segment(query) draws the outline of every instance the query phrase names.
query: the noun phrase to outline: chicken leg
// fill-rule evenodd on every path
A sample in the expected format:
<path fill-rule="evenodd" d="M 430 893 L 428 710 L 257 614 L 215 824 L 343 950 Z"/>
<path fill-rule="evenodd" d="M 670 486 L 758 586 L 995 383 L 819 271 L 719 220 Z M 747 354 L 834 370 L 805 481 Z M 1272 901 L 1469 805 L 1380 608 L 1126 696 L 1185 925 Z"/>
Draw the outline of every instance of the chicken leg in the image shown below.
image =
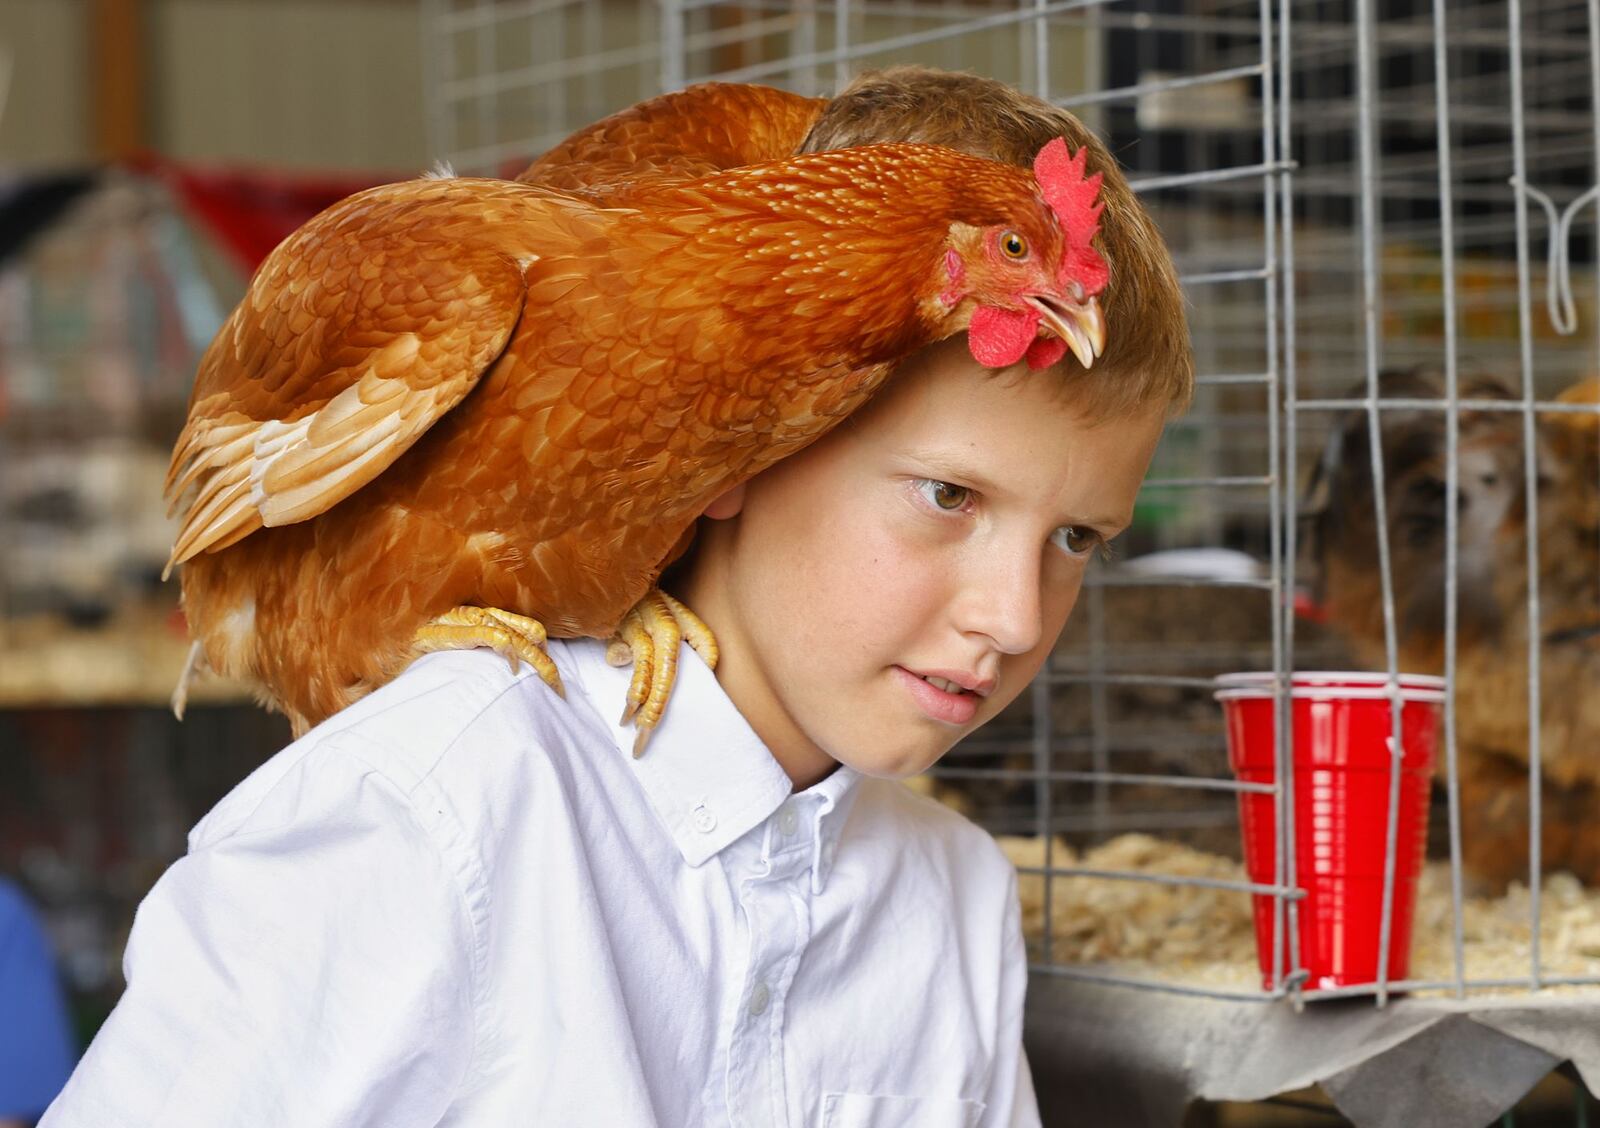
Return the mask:
<path fill-rule="evenodd" d="M 718 660 L 718 647 L 711 631 L 700 618 L 668 593 L 656 588 L 647 593 L 624 617 L 606 653 L 611 665 L 634 665 L 622 721 L 633 720 L 637 731 L 632 755 L 641 757 L 663 713 L 675 681 L 679 643 L 685 639 L 713 670 Z M 495 608 L 460 606 L 435 618 L 416 632 L 415 643 L 420 653 L 485 646 L 508 660 L 514 670 L 525 660 L 558 695 L 565 696 L 559 672 L 546 651 L 547 632 L 537 620 Z"/>
<path fill-rule="evenodd" d="M 623 724 L 632 718 L 637 732 L 632 755 L 640 758 L 662 715 L 675 681 L 679 643 L 685 639 L 708 666 L 715 670 L 719 655 L 716 639 L 703 621 L 674 597 L 654 587 L 624 617 L 607 651 L 607 660 L 614 666 L 633 664 L 633 673 L 622 718 Z"/>
<path fill-rule="evenodd" d="M 445 650 L 487 647 L 508 660 L 514 673 L 522 660 L 526 661 L 559 696 L 566 697 L 559 672 L 545 649 L 547 634 L 542 624 L 530 618 L 495 608 L 459 606 L 435 618 L 418 630 L 413 638 L 420 653 L 427 653 Z"/>

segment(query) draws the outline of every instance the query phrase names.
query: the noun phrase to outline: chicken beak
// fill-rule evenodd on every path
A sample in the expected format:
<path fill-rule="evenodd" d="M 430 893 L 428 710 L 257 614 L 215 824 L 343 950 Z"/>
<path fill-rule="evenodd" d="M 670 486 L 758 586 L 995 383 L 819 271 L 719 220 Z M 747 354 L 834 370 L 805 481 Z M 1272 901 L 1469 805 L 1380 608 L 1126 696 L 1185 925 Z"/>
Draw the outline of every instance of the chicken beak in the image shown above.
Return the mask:
<path fill-rule="evenodd" d="M 1040 314 L 1043 325 L 1064 341 L 1085 369 L 1091 368 L 1095 359 L 1103 354 L 1106 338 L 1104 320 L 1096 298 L 1090 297 L 1080 303 L 1049 296 L 1030 296 L 1027 300 Z"/>

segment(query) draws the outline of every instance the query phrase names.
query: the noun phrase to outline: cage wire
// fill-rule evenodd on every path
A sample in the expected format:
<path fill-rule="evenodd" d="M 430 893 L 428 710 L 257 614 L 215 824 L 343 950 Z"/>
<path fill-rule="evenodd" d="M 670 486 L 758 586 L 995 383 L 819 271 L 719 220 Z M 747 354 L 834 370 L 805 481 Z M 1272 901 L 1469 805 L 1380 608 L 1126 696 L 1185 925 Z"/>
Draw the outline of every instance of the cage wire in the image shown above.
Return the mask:
<path fill-rule="evenodd" d="M 1596 405 L 1558 401 L 1558 392 L 1597 370 L 1596 175 L 1600 154 L 1600 0 L 1030 0 L 957 3 L 863 0 L 762 2 L 515 0 L 427 0 L 424 28 L 431 147 L 460 172 L 508 175 L 578 126 L 658 92 L 705 80 L 760 82 L 810 94 L 831 94 L 861 70 L 906 61 L 974 71 L 1009 82 L 1078 113 L 1107 140 L 1174 251 L 1186 295 L 1199 373 L 1194 409 L 1169 427 L 1121 553 L 1125 562 L 1096 565 L 1061 645 L 1023 700 L 948 756 L 937 773 L 943 795 L 999 834 L 1030 837 L 1036 855 L 1018 867 L 1042 900 L 1032 954 L 1037 972 L 1231 1000 L 1426 991 L 1600 983 L 1600 975 L 1551 974 L 1541 956 L 1541 593 L 1539 452 L 1552 418 L 1595 417 Z M 1350 658 L 1336 633 L 1296 616 L 1312 577 L 1305 555 L 1306 486 L 1340 428 L 1364 431 L 1370 447 L 1373 542 L 1334 547 L 1370 571 L 1396 735 L 1400 724 L 1401 633 L 1392 558 L 1399 532 L 1387 510 L 1386 439 L 1396 420 L 1424 413 L 1442 420 L 1444 734 L 1434 853 L 1449 860 L 1451 973 L 1387 983 L 1400 759 L 1392 758 L 1380 979 L 1369 986 L 1311 991 L 1298 947 L 1299 878 L 1294 850 L 1279 848 L 1273 881 L 1092 864 L 1097 851 L 1136 831 L 1236 859 L 1239 794 L 1274 792 L 1278 843 L 1294 842 L 1288 675 Z M 1469 974 L 1457 714 L 1462 573 L 1463 415 L 1477 411 L 1519 421 L 1516 500 L 1525 521 L 1527 646 L 1502 658 L 1504 678 L 1526 683 L 1527 947 L 1514 974 Z M 1089 963 L 1067 952 L 1052 901 L 1086 885 L 1153 884 L 1232 897 L 1272 896 L 1276 925 L 1270 990 Z M 1213 676 L 1231 670 L 1272 670 L 1278 692 L 1277 784 L 1246 784 L 1229 776 Z M 1436 367 L 1443 383 L 1437 396 L 1385 395 L 1388 368 Z M 1228 569 L 1178 570 L 1155 550 L 1222 547 L 1243 551 Z M 1463 395 L 1469 374 L 1498 372 L 1513 388 L 1504 399 Z M 1600 591 L 1600 547 L 1580 567 Z"/>

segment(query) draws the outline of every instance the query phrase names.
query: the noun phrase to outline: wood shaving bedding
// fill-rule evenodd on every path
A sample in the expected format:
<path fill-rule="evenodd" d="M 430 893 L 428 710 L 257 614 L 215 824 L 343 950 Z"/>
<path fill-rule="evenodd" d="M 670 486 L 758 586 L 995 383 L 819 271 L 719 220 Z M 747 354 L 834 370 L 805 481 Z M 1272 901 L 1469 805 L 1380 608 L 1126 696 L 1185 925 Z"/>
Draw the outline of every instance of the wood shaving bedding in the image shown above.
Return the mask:
<path fill-rule="evenodd" d="M 1057 876 L 1051 880 L 1051 963 L 1094 966 L 1113 974 L 1220 989 L 1260 989 L 1249 894 L 1220 889 L 1101 878 Z M 1530 899 L 1527 887 L 1515 884 L 1501 898 L 1469 897 L 1463 900 L 1464 967 L 1468 979 L 1513 979 L 1529 975 Z M 1584 888 L 1571 874 L 1557 873 L 1544 879 L 1541 920 L 1541 965 L 1544 975 L 1600 976 L 1600 889 Z M 1058 838 L 1051 849 L 1050 865 L 1239 881 L 1247 880 L 1240 862 L 1143 834 L 1125 834 L 1080 854 Z M 1438 862 L 1426 865 L 1419 887 L 1411 970 L 1412 979 L 1447 980 L 1454 976 L 1449 864 Z M 1021 872 L 1018 882 L 1031 959 L 1043 958 L 1045 877 Z M 1047 857 L 1043 838 L 1003 836 L 997 841 L 1015 866 L 1043 868 Z M 1571 986 L 1563 991 L 1596 990 Z"/>

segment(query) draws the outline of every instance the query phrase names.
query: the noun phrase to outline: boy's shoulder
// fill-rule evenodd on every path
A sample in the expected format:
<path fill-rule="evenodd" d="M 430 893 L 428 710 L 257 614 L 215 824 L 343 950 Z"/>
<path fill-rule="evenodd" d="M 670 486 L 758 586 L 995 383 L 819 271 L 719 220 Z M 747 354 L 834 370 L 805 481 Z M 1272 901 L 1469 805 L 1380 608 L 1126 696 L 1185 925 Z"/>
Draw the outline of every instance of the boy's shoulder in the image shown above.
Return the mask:
<path fill-rule="evenodd" d="M 571 667 L 563 668 L 570 699 L 564 702 L 527 664 L 513 672 L 506 660 L 484 649 L 439 652 L 422 656 L 394 680 L 323 723 L 304 738 L 380 751 L 383 772 L 407 789 L 441 768 L 464 745 L 540 746 L 572 737 L 574 722 L 582 724 L 571 704 Z M 550 649 L 559 663 L 562 653 L 558 644 Z"/>
<path fill-rule="evenodd" d="M 439 652 L 421 657 L 394 680 L 319 725 L 275 755 L 243 781 L 196 826 L 190 841 L 213 840 L 239 829 L 268 795 L 291 779 L 298 786 L 338 786 L 336 773 L 324 769 L 324 761 L 339 760 L 358 765 L 361 774 L 374 773 L 407 799 L 421 788 L 492 791 L 511 783 L 510 776 L 544 773 L 580 758 L 567 754 L 609 740 L 590 710 L 559 697 L 526 665 L 514 673 L 504 659 L 485 650 Z"/>

